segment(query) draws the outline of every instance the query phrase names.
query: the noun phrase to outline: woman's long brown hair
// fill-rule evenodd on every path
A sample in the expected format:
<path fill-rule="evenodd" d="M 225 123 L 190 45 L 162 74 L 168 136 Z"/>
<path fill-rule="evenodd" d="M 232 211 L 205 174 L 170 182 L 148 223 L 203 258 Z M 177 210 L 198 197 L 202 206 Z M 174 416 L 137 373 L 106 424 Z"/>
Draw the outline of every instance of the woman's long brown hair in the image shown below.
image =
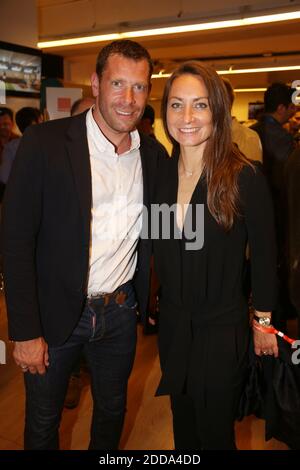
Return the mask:
<path fill-rule="evenodd" d="M 173 82 L 179 77 L 185 74 L 189 74 L 202 79 L 207 89 L 210 109 L 212 113 L 212 118 L 213 126 L 212 133 L 206 144 L 203 157 L 204 169 L 208 189 L 207 202 L 209 211 L 219 225 L 223 227 L 226 231 L 231 228 L 238 213 L 239 200 L 238 177 L 241 170 L 245 165 L 253 166 L 250 162 L 239 150 L 232 140 L 230 105 L 229 100 L 225 86 L 222 80 L 213 68 L 203 63 L 195 61 L 189 61 L 178 67 L 167 81 L 163 95 L 161 111 L 163 122 L 165 132 L 175 148 L 180 146 L 170 134 L 167 125 L 167 111 L 169 94 Z"/>

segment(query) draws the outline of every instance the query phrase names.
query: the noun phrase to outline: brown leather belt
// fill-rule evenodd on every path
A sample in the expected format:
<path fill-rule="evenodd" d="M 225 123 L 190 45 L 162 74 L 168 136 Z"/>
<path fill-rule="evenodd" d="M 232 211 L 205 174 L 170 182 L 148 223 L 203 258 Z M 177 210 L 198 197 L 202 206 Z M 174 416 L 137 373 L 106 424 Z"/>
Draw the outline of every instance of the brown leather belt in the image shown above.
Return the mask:
<path fill-rule="evenodd" d="M 115 300 L 115 302 L 119 305 L 123 305 L 125 302 L 128 294 L 121 289 L 119 288 L 114 291 L 115 292 L 109 293 L 103 293 L 101 292 L 89 295 L 88 300 L 89 302 L 99 300 L 104 300 L 104 306 L 108 305 L 111 300 Z"/>

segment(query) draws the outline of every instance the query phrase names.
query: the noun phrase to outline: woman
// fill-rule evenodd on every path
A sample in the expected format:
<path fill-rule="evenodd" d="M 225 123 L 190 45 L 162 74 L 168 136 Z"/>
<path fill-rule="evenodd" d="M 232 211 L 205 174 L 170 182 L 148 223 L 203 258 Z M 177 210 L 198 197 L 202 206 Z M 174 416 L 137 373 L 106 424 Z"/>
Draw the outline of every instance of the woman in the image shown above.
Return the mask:
<path fill-rule="evenodd" d="M 246 243 L 250 244 L 252 264 L 252 294 L 257 317 L 262 317 L 265 324 L 269 322 L 276 300 L 276 264 L 272 204 L 263 174 L 232 144 L 230 107 L 223 82 L 212 68 L 197 62 L 186 62 L 173 73 L 166 84 L 162 104 L 162 114 L 165 130 L 174 145 L 173 157 L 160 162 L 157 196 L 157 204 L 177 205 L 170 237 L 161 235 L 154 243 L 155 264 L 162 290 L 160 302 L 161 318 L 159 333 L 159 346 L 162 370 L 162 378 L 157 394 L 170 394 L 173 414 L 175 449 L 235 449 L 234 420 L 246 372 L 249 335 L 248 304 L 243 296 L 242 283 Z M 276 336 L 253 331 L 256 354 L 278 354 Z M 204 242 L 200 250 L 201 230 L 204 230 Z M 201 223 L 201 207 L 204 207 L 204 221 Z M 190 237 L 196 231 L 195 240 Z"/>

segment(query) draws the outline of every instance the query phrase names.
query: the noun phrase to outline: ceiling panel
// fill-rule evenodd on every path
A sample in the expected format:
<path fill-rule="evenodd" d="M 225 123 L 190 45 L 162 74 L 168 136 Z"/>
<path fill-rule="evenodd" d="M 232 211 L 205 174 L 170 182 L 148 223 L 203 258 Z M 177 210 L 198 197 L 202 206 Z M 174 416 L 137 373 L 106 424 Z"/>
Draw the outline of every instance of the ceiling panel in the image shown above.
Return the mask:
<path fill-rule="evenodd" d="M 288 10 L 300 10 L 300 1 L 268 0 L 263 1 L 251 0 L 228 0 L 225 5 L 223 0 L 211 0 L 207 3 L 196 0 L 153 0 L 146 2 L 135 0 L 124 2 L 120 0 L 37 0 L 39 15 L 39 39 L 54 39 L 82 34 L 89 35 L 105 32 L 121 31 L 177 23 L 197 22 L 216 19 L 234 17 L 238 14 L 248 16 L 257 14 L 277 12 L 281 9 Z M 178 61 L 194 58 L 208 59 L 217 68 L 228 66 L 263 65 L 300 64 L 300 20 L 281 23 L 185 34 L 144 38 L 139 40 L 149 51 L 156 64 L 156 71 L 163 69 L 171 71 Z M 45 51 L 65 56 L 66 80 L 89 84 L 89 75 L 93 71 L 97 53 L 106 44 L 102 42 L 97 44 L 48 49 Z M 300 71 L 274 74 L 267 73 L 232 76 L 233 83 L 237 86 L 267 86 L 274 78 L 289 81 L 300 79 Z M 159 96 L 164 80 L 157 80 L 153 87 L 153 96 Z M 282 53 L 286 53 L 286 57 L 277 56 Z M 257 55 L 249 59 L 248 55 Z"/>
<path fill-rule="evenodd" d="M 252 15 L 263 11 L 271 12 L 281 8 L 285 10 L 294 8 L 298 1 L 280 0 L 225 0 L 211 0 L 207 2 L 202 2 L 198 0 L 151 0 L 151 2 L 145 2 L 138 0 L 128 0 L 125 7 L 122 0 L 37 0 L 39 15 L 40 29 L 39 33 L 41 38 L 60 35 L 71 34 L 99 32 L 107 30 L 116 31 L 143 26 L 154 26 L 176 23 L 186 23 L 191 21 L 230 17 L 237 14 Z"/>

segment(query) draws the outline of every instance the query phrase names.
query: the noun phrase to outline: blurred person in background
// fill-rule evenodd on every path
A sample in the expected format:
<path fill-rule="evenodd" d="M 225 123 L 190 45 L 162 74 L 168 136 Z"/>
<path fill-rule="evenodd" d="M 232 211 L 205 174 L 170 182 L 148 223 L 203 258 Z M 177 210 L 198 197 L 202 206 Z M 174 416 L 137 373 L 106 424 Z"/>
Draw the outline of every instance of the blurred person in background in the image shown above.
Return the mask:
<path fill-rule="evenodd" d="M 279 217 L 281 192 L 283 183 L 284 165 L 294 148 L 294 142 L 292 136 L 283 127 L 296 112 L 296 107 L 292 101 L 292 97 L 295 90 L 284 83 L 277 82 L 269 86 L 264 95 L 264 100 L 265 110 L 259 121 L 250 128 L 259 134 L 263 149 L 263 169 L 271 188 L 275 210 L 275 216 Z"/>
<path fill-rule="evenodd" d="M 87 110 L 93 106 L 94 106 L 95 102 L 95 99 L 92 97 L 85 97 L 75 101 L 72 105 L 70 111 L 70 115 L 73 116 L 77 115 Z"/>
<path fill-rule="evenodd" d="M 289 292 L 287 282 L 288 277 L 287 254 L 287 236 L 285 186 L 285 167 L 291 154 L 296 146 L 293 136 L 283 127 L 294 115 L 296 111 L 296 107 L 292 100 L 295 89 L 281 82 L 277 82 L 270 85 L 264 93 L 264 113 L 258 122 L 254 124 L 251 128 L 257 132 L 260 138 L 263 149 L 263 169 L 271 190 L 274 208 L 276 233 L 278 250 L 278 267 L 279 289 L 278 305 L 273 313 L 273 320 L 275 327 L 284 331 L 286 328 L 286 322 L 289 317 L 293 317 L 295 313 L 294 308 L 289 298 Z"/>
<path fill-rule="evenodd" d="M 2 162 L 0 166 L 0 180 L 6 185 L 11 171 L 12 165 L 14 161 L 17 150 L 21 140 L 21 136 L 18 136 L 5 145 L 2 155 Z M 16 123 L 18 127 L 21 134 L 25 132 L 26 128 L 34 124 L 38 124 L 44 121 L 41 113 L 38 108 L 30 107 L 24 107 L 17 111 L 16 116 Z"/>
<path fill-rule="evenodd" d="M 254 131 L 243 124 L 239 123 L 236 117 L 232 116 L 232 136 L 233 142 L 238 145 L 239 149 L 247 158 L 261 162 L 262 162 L 262 146 L 258 134 Z M 230 81 L 226 78 L 222 78 L 225 85 L 229 100 L 231 111 L 233 106 L 235 96 L 233 87 Z"/>
<path fill-rule="evenodd" d="M 18 138 L 19 136 L 13 132 L 14 123 L 13 116 L 13 112 L 10 108 L 6 107 L 0 107 L 0 167 L 2 164 L 4 146 L 11 141 Z M 5 188 L 5 184 L 0 179 L 0 203 L 2 200 Z"/>
<path fill-rule="evenodd" d="M 300 146 L 300 107 L 298 106 L 297 105 L 297 110 L 295 114 L 289 120 L 285 127 L 288 132 L 293 136 L 295 143 L 296 141 L 296 146 Z"/>
<path fill-rule="evenodd" d="M 10 141 L 14 139 L 19 137 L 18 135 L 13 132 L 14 123 L 13 116 L 13 112 L 10 108 L 4 107 L 0 107 L 0 158 L 1 158 L 4 145 L 8 143 Z"/>

